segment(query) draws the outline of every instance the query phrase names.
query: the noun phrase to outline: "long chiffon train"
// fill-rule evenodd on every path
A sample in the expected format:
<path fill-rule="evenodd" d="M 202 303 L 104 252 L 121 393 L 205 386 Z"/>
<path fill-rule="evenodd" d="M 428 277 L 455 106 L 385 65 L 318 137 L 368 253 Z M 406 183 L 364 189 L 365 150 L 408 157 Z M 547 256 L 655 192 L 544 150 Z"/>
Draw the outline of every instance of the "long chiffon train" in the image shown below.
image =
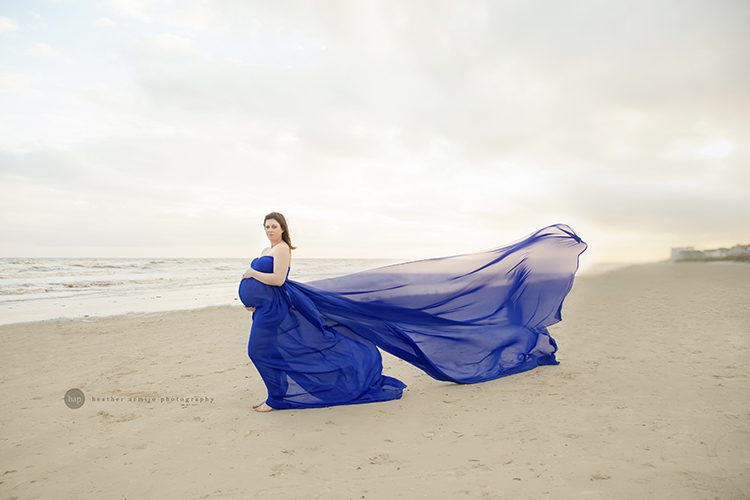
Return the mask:
<path fill-rule="evenodd" d="M 276 409 L 308 408 L 399 399 L 406 384 L 382 373 L 382 360 L 379 348 L 413 364 L 437 380 L 467 383 L 487 381 L 544 365 L 559 364 L 554 355 L 558 346 L 546 328 L 562 320 L 562 303 L 572 287 L 580 256 L 588 246 L 567 224 L 553 224 L 508 245 L 480 252 L 400 263 L 328 279 L 302 283 L 287 278 L 283 286 L 270 286 L 253 279 L 242 279 L 238 293 L 244 305 L 255 307 L 247 352 L 269 391 L 266 403 Z M 251 261 L 251 267 L 263 272 L 273 272 L 273 256 L 262 256 Z"/>

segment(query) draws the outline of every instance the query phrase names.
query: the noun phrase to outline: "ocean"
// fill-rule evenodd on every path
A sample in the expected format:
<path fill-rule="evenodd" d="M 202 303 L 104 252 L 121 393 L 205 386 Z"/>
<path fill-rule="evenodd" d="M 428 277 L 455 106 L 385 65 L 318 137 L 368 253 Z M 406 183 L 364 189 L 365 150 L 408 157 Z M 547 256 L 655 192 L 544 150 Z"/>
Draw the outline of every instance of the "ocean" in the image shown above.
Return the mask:
<path fill-rule="evenodd" d="M 0 325 L 63 318 L 89 318 L 124 314 L 182 310 L 223 305 L 242 305 L 237 294 L 239 282 L 251 259 L 171 258 L 0 258 Z M 405 261 L 378 259 L 303 259 L 293 259 L 289 279 L 305 282 L 332 277 Z M 619 267 L 625 264 L 602 264 L 590 267 L 590 272 Z"/>
<path fill-rule="evenodd" d="M 62 318 L 84 318 L 128 314 L 191 309 L 221 305 L 241 305 L 237 294 L 239 282 L 251 259 L 168 258 L 0 258 L 0 324 L 6 324 Z M 371 259 L 294 259 L 288 279 L 304 282 L 346 274 L 397 262 L 393 260 Z"/>

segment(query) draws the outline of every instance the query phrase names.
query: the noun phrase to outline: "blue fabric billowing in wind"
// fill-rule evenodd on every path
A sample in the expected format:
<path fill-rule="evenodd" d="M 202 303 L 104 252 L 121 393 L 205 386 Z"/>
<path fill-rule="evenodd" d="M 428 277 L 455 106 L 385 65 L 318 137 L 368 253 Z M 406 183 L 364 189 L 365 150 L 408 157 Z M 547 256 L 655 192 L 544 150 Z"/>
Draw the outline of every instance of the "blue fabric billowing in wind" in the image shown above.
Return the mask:
<path fill-rule="evenodd" d="M 434 379 L 459 383 L 481 382 L 532 369 L 539 365 L 559 364 L 555 357 L 557 345 L 546 328 L 560 321 L 563 301 L 571 289 L 581 256 L 588 246 L 568 225 L 556 224 L 544 228 L 512 244 L 480 252 L 400 263 L 328 279 L 302 283 L 287 279 L 282 286 L 269 286 L 251 278 L 240 281 L 239 296 L 244 305 L 255 307 L 247 352 L 268 389 L 267 405 L 277 409 L 306 408 L 374 402 L 400 398 L 406 383 L 382 374 L 382 359 L 378 347 L 420 368 Z M 250 266 L 262 272 L 273 272 L 273 256 L 262 256 L 253 260 Z"/>

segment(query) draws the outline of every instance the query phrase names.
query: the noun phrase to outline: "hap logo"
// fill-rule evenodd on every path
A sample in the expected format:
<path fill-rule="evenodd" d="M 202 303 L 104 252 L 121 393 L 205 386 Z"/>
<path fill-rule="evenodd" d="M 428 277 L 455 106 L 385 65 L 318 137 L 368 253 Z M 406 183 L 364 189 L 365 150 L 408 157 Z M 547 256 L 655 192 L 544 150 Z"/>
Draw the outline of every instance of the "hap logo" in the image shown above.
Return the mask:
<path fill-rule="evenodd" d="M 68 390 L 65 394 L 64 399 L 65 403 L 69 408 L 74 409 L 80 408 L 84 404 L 85 398 L 84 394 L 81 390 L 77 388 L 73 388 Z"/>

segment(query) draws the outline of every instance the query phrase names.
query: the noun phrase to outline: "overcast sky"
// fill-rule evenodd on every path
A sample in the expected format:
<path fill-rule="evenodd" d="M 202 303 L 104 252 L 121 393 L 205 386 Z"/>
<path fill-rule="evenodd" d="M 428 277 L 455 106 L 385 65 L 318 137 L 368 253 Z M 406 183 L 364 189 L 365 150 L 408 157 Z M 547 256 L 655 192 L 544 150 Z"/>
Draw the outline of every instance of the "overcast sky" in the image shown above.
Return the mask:
<path fill-rule="evenodd" d="M 388 1 L 295 2 L 118 0 L 92 2 L 15 0 L 0 3 L 0 256 L 161 257 L 253 257 L 266 245 L 261 218 L 272 210 L 288 217 L 297 257 L 424 258 L 483 250 L 507 244 L 551 223 L 568 223 L 591 246 L 583 258 L 593 262 L 649 261 L 667 258 L 671 246 L 693 245 L 700 249 L 750 242 L 750 97 L 750 1 L 732 1 Z"/>

